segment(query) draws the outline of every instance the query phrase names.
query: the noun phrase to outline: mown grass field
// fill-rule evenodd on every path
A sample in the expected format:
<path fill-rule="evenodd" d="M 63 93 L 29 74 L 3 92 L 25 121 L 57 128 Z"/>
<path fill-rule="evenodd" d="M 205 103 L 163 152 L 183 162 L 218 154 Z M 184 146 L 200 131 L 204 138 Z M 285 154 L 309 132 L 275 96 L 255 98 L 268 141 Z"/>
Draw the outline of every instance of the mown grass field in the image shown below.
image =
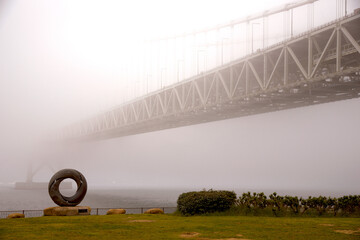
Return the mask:
<path fill-rule="evenodd" d="M 261 240 L 265 239 L 284 240 L 316 239 L 323 240 L 333 240 L 360 239 L 360 218 L 313 218 L 279 217 L 229 216 L 203 216 L 185 217 L 173 215 L 113 215 L 109 216 L 84 216 L 62 217 L 45 217 L 22 219 L 0 219 L 0 239 L 117 239 L 124 239 L 128 240 L 135 239 L 192 239 L 197 240 L 220 239 L 237 240 L 246 239 Z"/>

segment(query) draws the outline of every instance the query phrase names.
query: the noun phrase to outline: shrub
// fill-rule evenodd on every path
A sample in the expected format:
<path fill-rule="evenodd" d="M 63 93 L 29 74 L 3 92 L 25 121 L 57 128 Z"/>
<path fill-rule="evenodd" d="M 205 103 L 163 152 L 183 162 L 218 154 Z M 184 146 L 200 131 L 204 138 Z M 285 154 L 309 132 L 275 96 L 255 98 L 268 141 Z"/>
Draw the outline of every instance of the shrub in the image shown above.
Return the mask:
<path fill-rule="evenodd" d="M 360 195 L 348 195 L 350 196 L 345 196 L 338 198 L 338 205 L 341 210 L 346 213 L 351 214 L 355 212 L 356 210 L 360 208 Z"/>
<path fill-rule="evenodd" d="M 305 199 L 301 197 L 299 201 L 300 201 L 300 209 L 302 209 L 301 214 L 303 214 L 309 209 L 308 200 L 309 199 Z"/>
<path fill-rule="evenodd" d="M 211 189 L 207 191 L 191 192 L 184 193 L 180 195 L 177 202 L 177 206 L 180 213 L 184 215 L 190 215 L 210 213 L 216 212 L 220 212 L 228 210 L 234 204 L 236 200 L 236 196 L 235 192 L 231 191 L 215 191 Z"/>
<path fill-rule="evenodd" d="M 312 197 L 310 195 L 307 201 L 307 206 L 308 204 L 309 208 L 315 209 L 318 213 L 319 216 L 326 212 L 327 209 L 329 204 L 328 203 L 328 199 L 325 197 L 321 196 L 317 197 Z"/>
<path fill-rule="evenodd" d="M 263 192 L 259 193 L 254 192 L 251 196 L 251 193 L 249 192 L 245 193 L 243 193 L 236 202 L 238 206 L 240 206 L 245 207 L 249 209 L 251 208 L 258 209 L 256 208 L 263 209 L 267 207 L 267 198 L 265 194 Z"/>
<path fill-rule="evenodd" d="M 284 197 L 277 195 L 277 194 L 275 191 L 274 193 L 269 195 L 268 205 L 272 207 L 273 214 L 276 216 L 278 216 L 278 212 L 281 212 L 282 207 L 283 209 Z"/>
<path fill-rule="evenodd" d="M 283 202 L 284 206 L 291 209 L 293 213 L 298 214 L 300 210 L 300 202 L 297 196 L 294 196 L 296 197 L 286 195 L 283 200 Z"/>

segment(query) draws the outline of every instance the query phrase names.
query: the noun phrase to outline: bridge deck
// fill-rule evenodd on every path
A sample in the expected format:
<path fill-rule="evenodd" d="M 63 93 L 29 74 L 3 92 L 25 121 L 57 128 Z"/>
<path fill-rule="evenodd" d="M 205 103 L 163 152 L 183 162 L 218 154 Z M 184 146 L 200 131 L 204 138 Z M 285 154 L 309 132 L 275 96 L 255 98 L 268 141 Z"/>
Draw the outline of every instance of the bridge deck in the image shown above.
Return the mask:
<path fill-rule="evenodd" d="M 62 138 L 69 139 L 99 139 L 123 136 L 225 119 L 310 105 L 358 97 L 360 96 L 360 14 L 355 14 L 330 23 L 250 55 L 178 83 L 129 102 L 92 118 L 70 126 L 64 132 Z"/>

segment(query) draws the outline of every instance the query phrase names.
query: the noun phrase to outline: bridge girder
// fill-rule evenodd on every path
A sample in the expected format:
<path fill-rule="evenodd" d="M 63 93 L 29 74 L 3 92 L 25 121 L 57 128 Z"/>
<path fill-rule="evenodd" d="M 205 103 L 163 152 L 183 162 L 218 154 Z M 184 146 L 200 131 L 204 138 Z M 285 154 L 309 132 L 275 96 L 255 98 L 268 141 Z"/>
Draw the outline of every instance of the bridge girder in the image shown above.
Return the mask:
<path fill-rule="evenodd" d="M 67 127 L 60 138 L 69 140 L 74 139 L 78 140 L 110 138 L 212 121 L 315 104 L 351 98 L 360 96 L 360 23 L 360 15 L 356 14 L 333 22 L 242 58 L 173 85 L 159 90 L 98 115 L 92 118 Z"/>

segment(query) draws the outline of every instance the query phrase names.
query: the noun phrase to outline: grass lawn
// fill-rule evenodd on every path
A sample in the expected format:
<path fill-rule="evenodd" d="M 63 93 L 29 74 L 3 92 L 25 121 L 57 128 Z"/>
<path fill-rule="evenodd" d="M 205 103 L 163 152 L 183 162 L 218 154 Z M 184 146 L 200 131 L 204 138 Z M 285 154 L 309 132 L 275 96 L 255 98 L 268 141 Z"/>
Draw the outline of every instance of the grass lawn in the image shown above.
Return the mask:
<path fill-rule="evenodd" d="M 350 239 L 360 239 L 360 218 L 318 218 L 282 217 L 278 218 L 274 217 L 220 216 L 204 216 L 186 217 L 171 215 L 114 215 L 108 216 L 83 216 L 61 217 L 45 217 L 22 219 L 0 219 L 0 239 L 111 239 L 124 239 L 128 240 L 135 239 L 195 239 L 199 240 L 216 239 L 226 239 L 230 240 L 251 239 L 255 240 L 272 239 L 276 240 L 285 239 L 303 240 L 316 239 L 330 240 L 335 239 L 343 240 Z"/>

